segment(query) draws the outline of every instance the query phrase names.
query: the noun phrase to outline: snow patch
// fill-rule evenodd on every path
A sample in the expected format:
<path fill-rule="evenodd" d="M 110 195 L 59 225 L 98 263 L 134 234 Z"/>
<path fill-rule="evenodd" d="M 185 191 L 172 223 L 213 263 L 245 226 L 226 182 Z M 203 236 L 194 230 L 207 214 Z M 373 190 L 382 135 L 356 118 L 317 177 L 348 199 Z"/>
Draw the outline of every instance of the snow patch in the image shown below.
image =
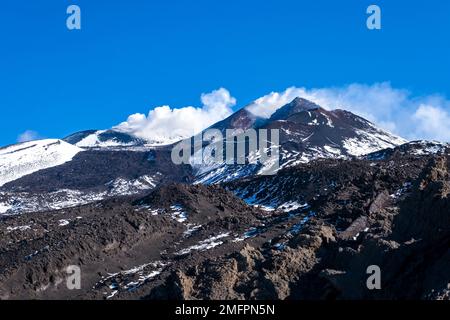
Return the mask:
<path fill-rule="evenodd" d="M 104 292 L 106 299 L 110 299 L 117 295 L 120 292 L 126 291 L 130 292 L 135 290 L 161 273 L 168 264 L 160 261 L 156 261 L 137 266 L 127 270 L 110 274 L 106 277 L 102 276 L 101 280 L 94 285 L 93 289 L 97 289 L 102 287 L 106 287 L 112 292 Z"/>
<path fill-rule="evenodd" d="M 57 225 L 61 226 L 65 226 L 69 225 L 70 221 L 66 219 L 60 219 L 58 222 L 60 223 Z"/>
<path fill-rule="evenodd" d="M 7 231 L 9 232 L 16 231 L 25 231 L 31 229 L 31 225 L 21 225 L 23 226 L 7 227 Z"/>
<path fill-rule="evenodd" d="M 191 236 L 194 233 L 198 231 L 202 226 L 202 225 L 187 224 L 187 230 L 182 234 L 186 237 L 187 237 Z"/>
<path fill-rule="evenodd" d="M 205 251 L 213 248 L 222 244 L 223 244 L 223 241 L 219 241 L 219 239 L 225 238 L 229 236 L 229 233 L 223 233 L 216 236 L 213 236 L 207 239 L 201 241 L 196 245 L 194 245 L 184 249 L 177 252 L 176 255 L 185 255 L 195 250 L 196 251 Z"/>
<path fill-rule="evenodd" d="M 4 203 L 0 203 L 0 214 L 4 214 L 5 213 L 12 208 L 12 206 Z"/>
<path fill-rule="evenodd" d="M 106 182 L 106 186 L 110 187 L 109 196 L 117 195 L 129 195 L 137 193 L 142 190 L 146 190 L 153 189 L 157 184 L 155 181 L 156 177 L 154 176 L 145 175 L 133 180 L 129 180 L 122 178 L 118 178 L 107 183 Z M 158 171 L 157 175 L 162 175 Z"/>
<path fill-rule="evenodd" d="M 278 209 L 283 211 L 284 212 L 289 212 L 294 211 L 300 209 L 304 209 L 310 206 L 307 203 L 301 204 L 295 201 L 291 201 L 281 204 Z"/>
<path fill-rule="evenodd" d="M 360 156 L 375 152 L 383 149 L 392 148 L 405 143 L 408 142 L 402 138 L 398 137 L 382 131 L 373 127 L 372 131 L 368 132 L 360 130 L 355 130 L 357 134 L 357 138 L 350 138 L 344 141 L 343 142 L 343 147 L 347 150 L 348 154 L 355 156 Z"/>
<path fill-rule="evenodd" d="M 170 207 L 172 211 L 171 214 L 172 219 L 177 221 L 181 223 L 185 222 L 187 219 L 187 214 L 180 205 L 174 205 Z"/>
<path fill-rule="evenodd" d="M 333 147 L 327 145 L 323 147 L 325 148 L 324 149 L 328 152 L 336 155 L 340 155 L 341 154 L 341 150 L 338 148 Z"/>
<path fill-rule="evenodd" d="M 18 144 L 0 149 L 0 186 L 35 172 L 45 169 L 61 165 L 72 160 L 75 155 L 83 150 L 61 140 L 53 139 L 46 139 Z"/>
<path fill-rule="evenodd" d="M 110 139 L 105 141 L 101 141 L 99 137 L 100 134 L 107 132 L 107 130 L 100 130 L 87 136 L 77 143 L 75 144 L 77 147 L 84 148 L 100 148 L 123 147 L 127 147 L 132 146 L 136 143 L 132 142 L 126 143 L 115 140 L 115 138 Z"/>

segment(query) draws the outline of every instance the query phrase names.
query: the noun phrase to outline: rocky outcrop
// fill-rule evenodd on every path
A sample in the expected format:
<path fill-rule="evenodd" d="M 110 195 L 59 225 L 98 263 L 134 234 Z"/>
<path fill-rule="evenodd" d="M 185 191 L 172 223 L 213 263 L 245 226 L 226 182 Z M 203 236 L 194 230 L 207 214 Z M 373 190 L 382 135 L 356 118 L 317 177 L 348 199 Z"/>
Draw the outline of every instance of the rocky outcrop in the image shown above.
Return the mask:
<path fill-rule="evenodd" d="M 448 299 L 450 278 L 450 247 L 448 186 L 449 182 L 447 157 L 433 157 L 428 160 L 422 158 L 419 163 L 410 162 L 409 180 L 403 164 L 395 164 L 388 161 L 366 170 L 346 172 L 347 176 L 336 189 L 320 198 L 312 198 L 317 215 L 307 223 L 301 233 L 290 239 L 282 250 L 264 246 L 257 248 L 246 245 L 241 251 L 217 259 L 205 260 L 201 266 L 173 272 L 176 282 L 185 294 L 168 296 L 177 299 Z M 367 285 L 369 266 L 380 267 L 381 288 L 371 290 Z M 165 291 L 172 285 L 169 280 L 155 290 L 159 292 Z M 295 189 L 295 184 L 289 184 L 290 190 Z M 273 178 L 285 183 L 280 176 Z M 307 197 L 307 187 L 302 196 Z"/>
<path fill-rule="evenodd" d="M 422 156 L 398 155 L 395 161 L 389 158 L 378 160 L 321 160 L 281 171 L 276 176 L 250 178 L 221 186 L 174 184 L 161 186 L 143 197 L 137 196 L 112 199 L 71 209 L 2 218 L 0 233 L 0 298 L 5 299 L 30 298 L 140 299 L 448 299 L 450 276 L 449 165 L 448 156 L 440 154 Z M 73 292 L 65 289 L 65 267 L 70 264 L 80 265 L 83 271 L 83 290 Z M 371 289 L 367 285 L 372 270 L 380 270 L 380 289 Z"/>

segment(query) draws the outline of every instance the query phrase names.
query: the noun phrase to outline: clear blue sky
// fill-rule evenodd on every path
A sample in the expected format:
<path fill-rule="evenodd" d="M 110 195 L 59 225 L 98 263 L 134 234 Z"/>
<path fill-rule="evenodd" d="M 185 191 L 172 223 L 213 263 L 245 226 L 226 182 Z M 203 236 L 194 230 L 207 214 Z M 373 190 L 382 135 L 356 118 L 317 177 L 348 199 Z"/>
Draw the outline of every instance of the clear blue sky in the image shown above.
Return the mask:
<path fill-rule="evenodd" d="M 417 95 L 439 93 L 450 97 L 450 2 L 445 0 L 348 0 L 342 1 L 326 0 L 129 0 L 125 1 L 81 0 L 26 0 L 22 1 L 2 1 L 0 5 L 0 97 L 1 123 L 0 145 L 14 143 L 21 132 L 32 129 L 47 137 L 62 137 L 75 131 L 93 128 L 108 128 L 126 119 L 129 114 L 137 112 L 148 113 L 149 107 L 165 104 L 175 107 L 199 104 L 199 94 L 224 86 L 239 100 L 237 108 L 273 90 L 282 90 L 290 86 L 323 87 L 344 85 L 355 82 L 371 84 L 375 82 L 390 81 L 394 87 L 407 88 Z M 365 10 L 372 2 L 382 7 L 382 31 L 367 31 Z M 82 11 L 82 31 L 70 31 L 65 27 L 66 9 L 69 4 L 78 4 Z"/>

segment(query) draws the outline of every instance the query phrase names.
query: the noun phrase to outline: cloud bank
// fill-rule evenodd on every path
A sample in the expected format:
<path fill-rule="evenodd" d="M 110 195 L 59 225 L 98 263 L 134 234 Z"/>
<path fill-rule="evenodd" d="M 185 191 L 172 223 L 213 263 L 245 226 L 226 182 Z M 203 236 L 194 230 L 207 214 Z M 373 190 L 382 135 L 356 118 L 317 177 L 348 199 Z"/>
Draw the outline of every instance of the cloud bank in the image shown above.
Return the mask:
<path fill-rule="evenodd" d="M 161 143 L 169 143 L 177 141 L 183 138 L 189 137 L 197 133 L 232 114 L 232 108 L 236 103 L 236 99 L 232 97 L 229 91 L 223 88 L 201 95 L 202 107 L 187 106 L 187 107 L 173 109 L 168 106 L 163 106 L 157 107 L 149 112 L 147 116 L 139 113 L 130 115 L 126 121 L 113 128 L 123 132 L 131 133 L 141 138 L 151 141 Z"/>
<path fill-rule="evenodd" d="M 282 92 L 273 92 L 258 99 L 248 106 L 247 110 L 261 117 L 268 118 L 280 107 L 288 103 L 298 96 L 310 100 L 327 109 L 346 109 L 367 119 L 384 129 L 410 140 L 428 139 L 450 142 L 450 101 L 446 100 L 444 96 L 435 95 L 420 97 L 415 97 L 407 90 L 394 88 L 388 83 L 378 83 L 373 85 L 355 84 L 339 87 L 309 89 L 302 87 L 291 87 Z"/>
<path fill-rule="evenodd" d="M 388 82 L 369 85 L 356 83 L 341 87 L 317 88 L 291 87 L 281 92 L 272 92 L 256 100 L 245 108 L 259 117 L 268 118 L 280 107 L 290 102 L 298 96 L 310 100 L 327 109 L 344 109 L 364 117 L 382 128 L 409 140 L 436 140 L 450 142 L 450 101 L 441 95 L 419 96 L 414 96 L 408 90 L 393 88 Z M 167 106 L 158 107 L 150 111 L 148 115 L 136 114 L 129 116 L 128 120 L 113 128 L 120 131 L 130 133 L 153 142 L 166 143 L 171 143 L 193 135 L 232 114 L 232 107 L 236 105 L 236 100 L 224 87 L 209 93 L 201 94 L 202 107 L 189 106 L 181 108 L 171 108 Z"/>

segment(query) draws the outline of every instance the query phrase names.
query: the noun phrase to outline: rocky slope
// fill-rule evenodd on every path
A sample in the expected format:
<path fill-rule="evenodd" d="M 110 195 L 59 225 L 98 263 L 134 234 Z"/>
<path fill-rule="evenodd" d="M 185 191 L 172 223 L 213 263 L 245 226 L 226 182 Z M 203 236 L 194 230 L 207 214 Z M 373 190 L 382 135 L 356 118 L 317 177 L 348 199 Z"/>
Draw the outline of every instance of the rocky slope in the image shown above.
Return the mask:
<path fill-rule="evenodd" d="M 212 127 L 224 131 L 225 127 L 233 129 L 236 135 L 241 135 L 243 131 L 251 128 L 256 129 L 279 130 L 279 137 L 280 169 L 322 158 L 346 159 L 357 157 L 388 148 L 393 148 L 406 142 L 406 140 L 391 134 L 377 127 L 368 121 L 350 112 L 343 110 L 335 110 L 329 111 L 307 100 L 300 98 L 296 98 L 290 103 L 280 108 L 268 119 L 257 118 L 244 108 L 222 122 Z M 197 171 L 197 183 L 212 183 L 225 182 L 252 175 L 262 175 L 266 167 L 260 163 L 249 165 L 236 165 L 218 164 L 207 165 L 193 166 Z M 247 159 L 260 159 L 260 152 L 247 154 Z"/>
<path fill-rule="evenodd" d="M 171 159 L 171 152 L 174 145 L 158 146 L 127 133 L 112 130 L 89 130 L 75 133 L 62 140 L 44 140 L 15 145 L 0 149 L 0 214 L 14 214 L 67 208 L 121 195 L 142 194 L 160 184 L 172 182 L 191 182 L 208 184 L 224 182 L 257 175 L 267 170 L 268 166 L 257 163 L 248 163 L 244 165 L 228 165 L 224 163 L 210 163 L 207 156 L 203 158 L 204 162 L 199 165 L 193 161 L 183 166 L 174 165 Z M 298 98 L 277 110 L 269 120 L 257 117 L 244 108 L 210 127 L 224 132 L 230 128 L 236 136 L 248 129 L 278 129 L 280 133 L 280 169 L 320 158 L 346 159 L 365 153 L 395 146 L 403 140 L 379 129 L 369 122 L 351 113 L 342 110 L 328 111 L 307 100 Z M 262 154 L 258 153 L 247 155 L 258 160 Z M 200 155 L 194 154 L 191 161 Z"/>
<path fill-rule="evenodd" d="M 383 162 L 374 164 L 365 162 L 346 164 L 331 161 L 310 165 L 320 170 L 320 174 L 311 173 L 312 180 L 302 182 L 300 174 L 304 170 L 293 168 L 286 176 L 299 178 L 294 186 L 305 190 L 301 195 L 309 204 L 314 215 L 300 226 L 284 235 L 268 239 L 261 247 L 250 242 L 240 250 L 221 257 L 205 260 L 201 265 L 174 270 L 164 284 L 151 291 L 150 298 L 159 297 L 181 299 L 438 299 L 450 299 L 450 274 L 449 183 L 449 156 L 409 159 L 401 163 Z M 381 290 L 369 290 L 366 285 L 367 268 L 372 265 L 380 266 L 381 273 Z M 313 183 L 317 187 L 318 195 L 307 191 Z"/>
<path fill-rule="evenodd" d="M 33 141 L 0 148 L 0 187 L 10 182 L 18 179 L 24 176 L 49 168 L 61 165 L 72 160 L 76 155 L 82 151 L 81 149 L 63 141 L 54 139 Z"/>
<path fill-rule="evenodd" d="M 161 184 L 172 182 L 188 182 L 193 179 L 191 169 L 188 165 L 174 166 L 171 160 L 171 150 L 166 148 L 154 148 L 143 151 L 129 150 L 112 150 L 108 149 L 87 149 L 74 156 L 71 160 L 58 166 L 54 166 L 34 172 L 7 183 L 0 188 L 0 214 L 16 214 L 66 208 L 93 202 L 112 197 L 135 194 L 141 194 L 150 190 Z M 73 148 L 80 149 L 69 144 Z"/>
<path fill-rule="evenodd" d="M 144 147 L 147 142 L 143 140 L 128 134 L 113 130 L 87 130 L 85 131 L 77 132 L 63 139 L 67 142 L 81 148 L 88 149 L 105 149 L 103 148 L 114 149 L 135 148 Z"/>
<path fill-rule="evenodd" d="M 158 187 L 146 196 L 121 197 L 73 208 L 44 213 L 2 217 L 0 233 L 0 294 L 1 298 L 172 299 L 448 299 L 450 275 L 449 183 L 449 148 L 439 154 L 404 154 L 398 149 L 381 159 L 319 160 L 282 170 L 274 177 L 251 177 L 220 186 L 174 184 Z M 82 289 L 70 291 L 65 286 L 65 267 L 72 264 L 79 265 L 82 271 Z M 369 290 L 366 285 L 367 267 L 375 264 L 381 268 L 381 290 Z"/>
<path fill-rule="evenodd" d="M 256 223 L 261 212 L 247 205 L 232 194 L 219 187 L 192 186 L 175 184 L 159 188 L 144 198 L 128 197 L 114 199 L 69 209 L 44 213 L 2 217 L 0 235 L 0 297 L 9 299 L 24 298 L 61 298 L 88 297 L 105 298 L 114 293 L 127 293 L 144 285 L 155 276 L 183 257 L 195 255 L 219 246 L 223 243 L 221 239 L 231 236 L 235 233 L 244 232 L 245 226 Z M 66 267 L 70 265 L 78 265 L 83 269 L 82 290 L 68 291 L 64 280 L 66 276 Z"/>
<path fill-rule="evenodd" d="M 156 146 L 126 133 L 114 130 L 78 132 L 62 140 L 44 140 L 0 148 L 0 299 L 449 299 L 450 265 L 449 195 L 450 191 L 449 159 L 450 149 L 448 144 L 424 141 L 408 142 L 381 130 L 366 120 L 343 110 L 328 111 L 309 101 L 299 98 L 277 110 L 269 119 L 257 118 L 245 108 L 211 127 L 222 131 L 231 128 L 236 136 L 249 129 L 280 129 L 280 169 L 273 175 L 261 175 L 261 164 L 229 165 L 217 163 L 175 165 L 170 157 L 173 145 Z M 81 267 L 81 290 L 69 290 L 66 285 L 67 266 Z M 366 284 L 368 267 L 376 265 L 381 270 L 381 290 L 369 290 Z"/>

